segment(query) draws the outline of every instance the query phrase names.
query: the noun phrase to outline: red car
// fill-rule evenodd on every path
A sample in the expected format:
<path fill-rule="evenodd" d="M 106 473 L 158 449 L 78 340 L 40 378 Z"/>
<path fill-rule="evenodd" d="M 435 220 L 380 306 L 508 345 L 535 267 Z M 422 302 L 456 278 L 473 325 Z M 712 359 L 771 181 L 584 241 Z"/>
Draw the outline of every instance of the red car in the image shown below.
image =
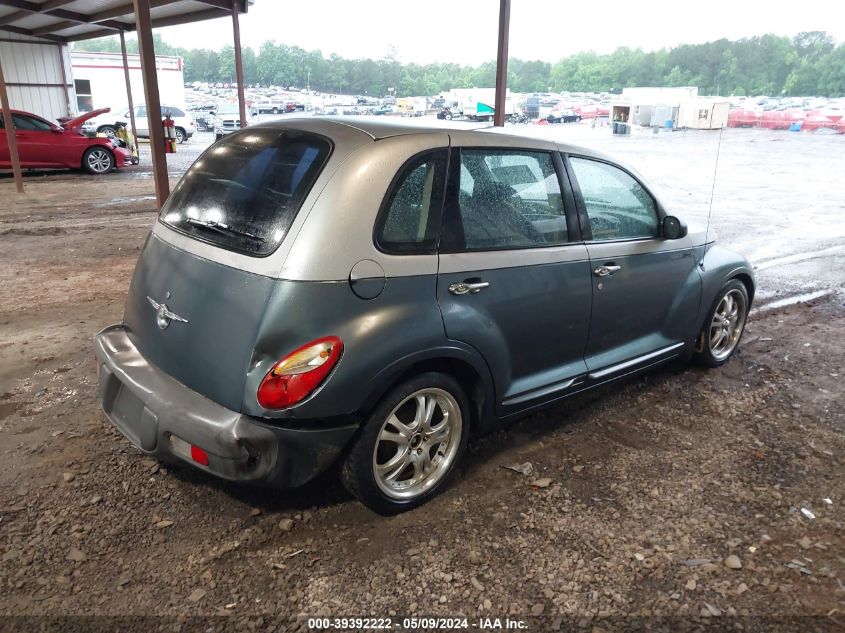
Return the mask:
<path fill-rule="evenodd" d="M 82 168 L 93 174 L 102 174 L 131 164 L 131 153 L 108 138 L 89 138 L 82 133 L 81 126 L 86 120 L 110 110 L 106 108 L 92 111 L 65 121 L 61 127 L 31 113 L 11 110 L 21 167 L 26 168 Z M 0 111 L 0 169 L 10 169 L 11 165 L 6 126 Z"/>

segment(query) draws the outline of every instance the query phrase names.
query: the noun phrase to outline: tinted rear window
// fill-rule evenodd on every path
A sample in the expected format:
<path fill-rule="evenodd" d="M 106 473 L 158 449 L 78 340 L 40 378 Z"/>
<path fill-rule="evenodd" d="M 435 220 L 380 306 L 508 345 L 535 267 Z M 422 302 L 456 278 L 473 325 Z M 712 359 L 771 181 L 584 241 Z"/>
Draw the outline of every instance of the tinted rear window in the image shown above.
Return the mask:
<path fill-rule="evenodd" d="M 283 240 L 310 189 L 324 167 L 331 150 L 330 141 L 317 135 L 273 129 L 254 128 L 230 135 L 206 150 L 187 172 L 162 209 L 160 220 L 166 224 L 197 239 L 234 251 L 254 256 L 265 256 L 274 251 Z"/>

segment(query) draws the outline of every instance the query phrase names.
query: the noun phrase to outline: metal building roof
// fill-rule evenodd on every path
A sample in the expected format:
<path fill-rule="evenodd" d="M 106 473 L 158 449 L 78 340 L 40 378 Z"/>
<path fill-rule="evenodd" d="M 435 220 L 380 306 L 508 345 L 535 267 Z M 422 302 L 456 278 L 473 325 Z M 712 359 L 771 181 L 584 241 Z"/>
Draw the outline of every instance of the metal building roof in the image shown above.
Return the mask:
<path fill-rule="evenodd" d="M 61 42 L 83 40 L 116 34 L 120 31 L 136 31 L 133 1 L 126 0 L 0 0 L 0 30 Z M 231 16 L 231 0 L 150 0 L 152 28 L 155 28 Z M 236 0 L 239 13 L 246 13 L 249 0 Z"/>

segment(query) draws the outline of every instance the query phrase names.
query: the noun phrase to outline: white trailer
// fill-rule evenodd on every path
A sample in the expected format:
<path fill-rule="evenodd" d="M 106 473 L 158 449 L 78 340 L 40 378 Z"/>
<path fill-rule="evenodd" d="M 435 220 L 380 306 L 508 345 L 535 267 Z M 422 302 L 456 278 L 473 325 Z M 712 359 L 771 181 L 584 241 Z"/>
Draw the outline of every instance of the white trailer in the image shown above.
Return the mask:
<path fill-rule="evenodd" d="M 77 110 L 82 112 L 104 107 L 109 107 L 116 111 L 127 106 L 128 102 L 126 94 L 123 61 L 120 53 L 104 53 L 72 51 L 71 58 Z M 186 104 L 182 58 L 177 56 L 156 55 L 156 71 L 161 103 L 184 109 Z M 134 105 L 144 104 L 145 99 L 138 54 L 129 54 L 128 58 L 130 83 Z"/>
<path fill-rule="evenodd" d="M 717 97 L 698 97 L 681 104 L 678 114 L 678 126 L 683 128 L 696 129 L 718 129 L 727 127 L 730 100 Z"/>

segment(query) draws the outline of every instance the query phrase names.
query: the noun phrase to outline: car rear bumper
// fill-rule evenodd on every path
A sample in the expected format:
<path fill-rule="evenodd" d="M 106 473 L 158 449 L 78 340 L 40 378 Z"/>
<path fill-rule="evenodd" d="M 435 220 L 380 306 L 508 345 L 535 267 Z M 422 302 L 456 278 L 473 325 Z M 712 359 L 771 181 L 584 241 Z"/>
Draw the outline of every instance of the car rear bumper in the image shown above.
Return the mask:
<path fill-rule="evenodd" d="M 182 461 L 227 480 L 258 482 L 281 487 L 295 487 L 313 478 L 332 464 L 358 427 L 354 424 L 330 428 L 307 429 L 278 427 L 228 409 L 189 389 L 147 361 L 131 341 L 124 325 L 114 325 L 100 332 L 95 339 L 95 351 L 98 362 L 99 385 L 98 398 L 107 418 L 140 450 L 161 459 Z M 193 460 L 178 439 L 207 452 L 208 464 L 203 465 Z"/>

